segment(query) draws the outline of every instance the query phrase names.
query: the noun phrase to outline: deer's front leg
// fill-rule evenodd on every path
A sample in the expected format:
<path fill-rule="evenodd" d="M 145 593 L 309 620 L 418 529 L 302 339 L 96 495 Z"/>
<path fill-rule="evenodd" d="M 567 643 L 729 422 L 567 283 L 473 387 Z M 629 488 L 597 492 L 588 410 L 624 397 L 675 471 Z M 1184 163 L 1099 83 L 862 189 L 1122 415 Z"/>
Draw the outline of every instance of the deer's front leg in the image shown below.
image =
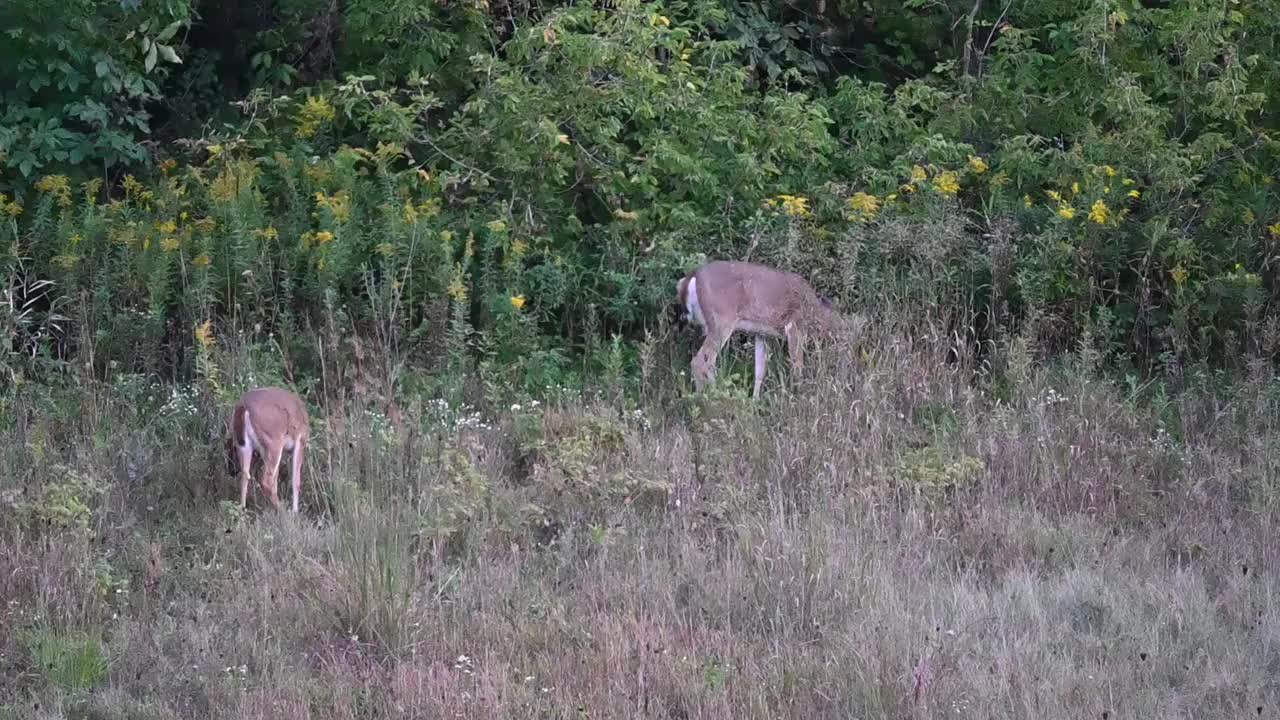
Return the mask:
<path fill-rule="evenodd" d="M 732 331 L 727 332 L 708 326 L 706 337 L 700 349 L 693 359 L 691 365 L 696 391 L 701 392 L 707 383 L 713 379 L 715 374 L 715 366 L 719 353 L 727 341 Z"/>
<path fill-rule="evenodd" d="M 756 336 L 755 341 L 755 354 L 754 379 L 753 398 L 759 398 L 762 386 L 766 373 L 768 354 L 768 350 L 765 338 L 761 336 Z"/>
<path fill-rule="evenodd" d="M 303 461 L 305 441 L 300 438 L 295 444 L 292 452 L 291 465 L 292 512 L 297 513 L 299 510 L 299 503 L 301 487 L 301 472 Z"/>

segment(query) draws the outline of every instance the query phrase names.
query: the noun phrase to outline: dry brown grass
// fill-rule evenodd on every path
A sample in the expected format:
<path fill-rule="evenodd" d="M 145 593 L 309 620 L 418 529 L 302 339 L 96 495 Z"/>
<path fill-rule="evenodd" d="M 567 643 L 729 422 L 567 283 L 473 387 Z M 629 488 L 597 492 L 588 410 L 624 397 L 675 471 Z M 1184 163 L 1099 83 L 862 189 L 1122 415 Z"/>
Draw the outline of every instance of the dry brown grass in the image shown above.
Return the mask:
<path fill-rule="evenodd" d="M 216 434 L 217 409 L 200 400 L 186 425 L 139 417 L 120 387 L 87 394 L 26 391 L 21 419 L 5 431 L 0 488 L 0 717 L 304 718 L 406 717 L 883 718 L 1275 717 L 1280 699 L 1280 552 L 1277 545 L 1277 386 L 1263 369 L 1226 390 L 1203 383 L 1175 395 L 1134 397 L 1081 371 L 1039 369 L 1013 346 L 997 354 L 1001 381 L 973 376 L 976 361 L 951 347 L 945 332 L 881 321 L 856 345 L 828 354 L 791 391 L 772 378 L 761 404 L 721 388 L 698 400 L 677 400 L 674 387 L 645 387 L 638 408 L 587 398 L 485 414 L 486 428 L 430 423 L 427 403 L 403 403 L 404 429 L 372 432 L 370 416 L 350 405 L 320 426 L 301 517 L 254 511 L 243 517 L 200 491 L 217 467 L 204 444 L 169 443 L 176 432 Z M 102 674 L 36 666 L 29 638 L 69 630 L 99 630 L 110 669 Z M 57 684 L 84 674 L 87 691 Z"/>

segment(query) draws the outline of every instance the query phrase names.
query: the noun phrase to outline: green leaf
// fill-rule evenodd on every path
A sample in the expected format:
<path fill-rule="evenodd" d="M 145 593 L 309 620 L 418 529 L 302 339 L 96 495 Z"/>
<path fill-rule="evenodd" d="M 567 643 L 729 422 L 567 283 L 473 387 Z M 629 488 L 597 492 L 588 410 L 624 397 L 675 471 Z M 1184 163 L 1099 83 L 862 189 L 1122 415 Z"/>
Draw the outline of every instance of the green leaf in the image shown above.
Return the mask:
<path fill-rule="evenodd" d="M 160 55 L 165 61 L 176 64 L 181 64 L 182 61 L 175 51 L 172 46 L 166 45 L 159 45 L 160 51 L 159 49 Z"/>
<path fill-rule="evenodd" d="M 150 49 L 147 53 L 144 63 L 144 70 L 149 73 L 155 66 L 157 59 L 157 46 L 151 45 Z"/>
<path fill-rule="evenodd" d="M 157 41 L 166 43 L 175 36 L 178 30 L 182 25 L 182 20 L 177 20 L 169 25 L 157 35 Z"/>

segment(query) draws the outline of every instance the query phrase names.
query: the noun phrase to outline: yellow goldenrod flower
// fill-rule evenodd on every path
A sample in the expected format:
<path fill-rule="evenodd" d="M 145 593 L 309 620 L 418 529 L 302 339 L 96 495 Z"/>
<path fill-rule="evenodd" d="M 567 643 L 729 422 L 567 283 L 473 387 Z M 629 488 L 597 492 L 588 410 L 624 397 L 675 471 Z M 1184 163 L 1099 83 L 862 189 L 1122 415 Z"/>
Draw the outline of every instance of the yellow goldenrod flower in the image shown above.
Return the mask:
<path fill-rule="evenodd" d="M 172 236 L 161 239 L 161 247 L 164 252 L 172 252 L 176 250 L 180 247 L 180 241 Z"/>
<path fill-rule="evenodd" d="M 211 320 L 206 320 L 202 323 L 198 324 L 194 327 L 193 334 L 195 341 L 203 348 L 207 350 L 213 346 L 214 339 Z"/>
<path fill-rule="evenodd" d="M 510 298 L 510 303 L 515 310 L 519 310 L 523 308 L 526 302 L 524 295 L 515 295 Z"/>
<path fill-rule="evenodd" d="M 946 171 L 934 178 L 933 185 L 937 190 L 945 195 L 953 195 L 957 194 L 960 187 L 958 182 L 957 175 L 954 171 Z"/>
<path fill-rule="evenodd" d="M 318 231 L 314 236 L 314 240 L 317 245 L 324 245 L 332 242 L 335 238 L 334 234 L 327 230 Z"/>
<path fill-rule="evenodd" d="M 460 303 L 465 301 L 467 297 L 467 290 L 462 280 L 460 272 L 454 274 L 447 288 L 447 293 L 456 301 Z"/>
<path fill-rule="evenodd" d="M 879 199 L 875 196 L 862 191 L 858 191 L 846 201 L 850 211 L 851 219 L 861 222 L 865 222 L 874 218 L 880 210 L 881 204 Z"/>
<path fill-rule="evenodd" d="M 323 125 L 333 121 L 336 117 L 336 110 L 324 96 L 312 96 L 305 101 L 299 112 L 298 119 L 297 136 L 303 138 L 309 138 L 315 135 Z"/>
<path fill-rule="evenodd" d="M 1105 224 L 1110 216 L 1110 210 L 1101 199 L 1093 202 L 1088 218 L 1092 221 L 1098 224 Z"/>
<path fill-rule="evenodd" d="M 1056 214 L 1064 219 L 1069 220 L 1073 219 L 1075 215 L 1075 208 L 1064 202 L 1059 204 L 1059 207 Z"/>
<path fill-rule="evenodd" d="M 35 186 L 38 191 L 52 195 L 56 198 L 57 204 L 62 207 L 70 207 L 71 203 L 71 190 L 69 180 L 66 175 L 48 175 L 43 177 L 37 182 Z"/>
<path fill-rule="evenodd" d="M 977 156 L 969 156 L 968 161 L 969 166 L 975 174 L 982 174 L 988 170 L 988 165 L 983 159 Z"/>

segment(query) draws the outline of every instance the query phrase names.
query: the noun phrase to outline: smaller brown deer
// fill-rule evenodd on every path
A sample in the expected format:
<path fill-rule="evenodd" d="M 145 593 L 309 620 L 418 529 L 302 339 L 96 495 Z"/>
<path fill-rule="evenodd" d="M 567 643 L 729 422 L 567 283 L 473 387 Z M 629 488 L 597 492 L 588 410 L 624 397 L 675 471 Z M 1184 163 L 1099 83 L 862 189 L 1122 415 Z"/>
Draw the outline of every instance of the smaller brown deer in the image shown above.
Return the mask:
<path fill-rule="evenodd" d="M 245 392 L 235 405 L 228 423 L 225 445 L 228 473 L 240 477 L 240 505 L 246 508 L 253 455 L 257 453 L 263 463 L 260 485 L 276 509 L 281 507 L 277 492 L 277 482 L 283 451 L 291 451 L 292 512 L 298 512 L 301 486 L 301 473 L 305 447 L 309 439 L 309 417 L 304 403 L 294 392 L 278 387 L 262 387 Z"/>
<path fill-rule="evenodd" d="M 768 354 L 766 337 L 785 338 L 794 374 L 802 370 L 805 345 L 810 338 L 830 332 L 835 314 L 829 301 L 818 295 L 801 275 L 749 262 L 713 261 L 696 268 L 677 283 L 677 300 L 687 318 L 704 329 L 706 338 L 691 364 L 696 390 L 700 392 L 714 377 L 717 357 L 734 331 L 741 331 L 755 336 L 755 358 L 753 397 L 759 397 L 766 369 Z"/>

